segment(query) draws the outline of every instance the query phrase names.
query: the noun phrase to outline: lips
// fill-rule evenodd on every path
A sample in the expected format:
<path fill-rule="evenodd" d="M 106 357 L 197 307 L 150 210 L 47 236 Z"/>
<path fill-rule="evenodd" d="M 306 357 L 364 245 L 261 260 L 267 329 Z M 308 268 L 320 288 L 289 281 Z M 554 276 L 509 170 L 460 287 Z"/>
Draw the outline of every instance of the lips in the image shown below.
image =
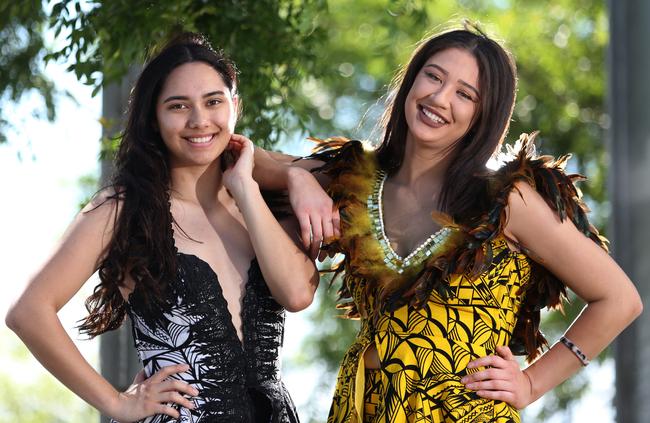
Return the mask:
<path fill-rule="evenodd" d="M 420 113 L 421 120 L 426 124 L 430 126 L 438 128 L 448 123 L 448 121 L 435 111 L 429 107 L 424 105 L 417 105 L 418 109 Z"/>

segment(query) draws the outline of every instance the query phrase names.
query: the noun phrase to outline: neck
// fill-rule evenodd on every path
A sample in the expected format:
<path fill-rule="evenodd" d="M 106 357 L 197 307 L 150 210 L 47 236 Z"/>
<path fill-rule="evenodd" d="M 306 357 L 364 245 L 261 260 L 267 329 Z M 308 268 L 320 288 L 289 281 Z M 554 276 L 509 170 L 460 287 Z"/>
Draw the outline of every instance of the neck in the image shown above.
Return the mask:
<path fill-rule="evenodd" d="M 216 160 L 206 167 L 174 165 L 170 168 L 171 189 L 171 196 L 184 202 L 191 203 L 209 209 L 215 206 L 217 201 L 217 197 L 221 191 L 225 191 L 222 184 L 222 173 L 219 160 Z"/>
<path fill-rule="evenodd" d="M 408 188 L 419 198 L 438 199 L 441 192 L 447 170 L 451 161 L 451 156 L 450 151 L 442 151 L 424 147 L 415 142 L 411 139 L 407 138 L 405 152 L 402 164 L 396 173 L 392 176 L 392 182 Z"/>

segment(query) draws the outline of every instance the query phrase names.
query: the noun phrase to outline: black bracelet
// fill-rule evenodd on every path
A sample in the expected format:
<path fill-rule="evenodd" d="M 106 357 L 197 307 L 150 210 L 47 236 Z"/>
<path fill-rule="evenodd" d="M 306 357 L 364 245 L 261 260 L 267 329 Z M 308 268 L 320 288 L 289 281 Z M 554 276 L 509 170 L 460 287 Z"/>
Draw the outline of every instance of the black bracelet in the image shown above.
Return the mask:
<path fill-rule="evenodd" d="M 560 337 L 560 342 L 568 348 L 579 360 L 583 366 L 587 366 L 590 362 L 586 355 L 581 351 L 577 345 L 576 345 L 570 340 L 564 336 Z"/>

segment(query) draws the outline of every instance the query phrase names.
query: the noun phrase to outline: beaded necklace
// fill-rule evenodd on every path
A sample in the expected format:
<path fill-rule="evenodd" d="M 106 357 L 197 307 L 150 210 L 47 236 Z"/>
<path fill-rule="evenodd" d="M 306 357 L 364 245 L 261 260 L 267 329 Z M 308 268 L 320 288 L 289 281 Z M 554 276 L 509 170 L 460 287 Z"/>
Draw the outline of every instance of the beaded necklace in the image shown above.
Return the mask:
<path fill-rule="evenodd" d="M 450 227 L 444 226 L 430 236 L 406 257 L 402 257 L 394 251 L 386 234 L 384 225 L 383 214 L 383 206 L 382 202 L 384 185 L 388 174 L 382 170 L 377 170 L 372 192 L 367 199 L 367 208 L 372 222 L 371 227 L 374 235 L 382 249 L 386 266 L 400 274 L 402 274 L 408 267 L 420 265 L 433 254 L 438 252 L 449 237 L 453 231 Z"/>

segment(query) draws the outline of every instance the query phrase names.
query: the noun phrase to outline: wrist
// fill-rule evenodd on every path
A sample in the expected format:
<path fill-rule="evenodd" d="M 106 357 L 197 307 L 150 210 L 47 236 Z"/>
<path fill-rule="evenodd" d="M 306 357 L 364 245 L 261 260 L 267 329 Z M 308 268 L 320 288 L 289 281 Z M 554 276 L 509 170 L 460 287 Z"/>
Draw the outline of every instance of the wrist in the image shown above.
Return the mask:
<path fill-rule="evenodd" d="M 522 371 L 528 383 L 527 396 L 527 400 L 523 408 L 531 404 L 540 398 L 535 382 L 535 378 L 534 371 L 532 371 L 530 366 Z"/>
<path fill-rule="evenodd" d="M 101 414 L 114 418 L 119 414 L 120 404 L 121 398 L 122 400 L 123 393 L 116 390 L 112 390 L 114 391 L 97 407 Z"/>
<path fill-rule="evenodd" d="M 236 200 L 243 200 L 252 193 L 259 193 L 259 186 L 257 182 L 251 177 L 243 177 L 233 180 L 229 185 L 231 186 L 228 187 L 231 194 Z"/>
<path fill-rule="evenodd" d="M 302 185 L 306 177 L 312 177 L 311 172 L 307 171 L 307 170 L 297 166 L 287 165 L 285 173 L 286 187 L 290 192 L 293 187 L 297 187 Z"/>
<path fill-rule="evenodd" d="M 534 393 L 532 380 L 528 372 L 524 369 L 522 372 L 526 378 L 528 382 L 529 390 L 528 388 L 529 396 L 529 403 L 532 402 L 532 398 L 534 398 Z"/>

